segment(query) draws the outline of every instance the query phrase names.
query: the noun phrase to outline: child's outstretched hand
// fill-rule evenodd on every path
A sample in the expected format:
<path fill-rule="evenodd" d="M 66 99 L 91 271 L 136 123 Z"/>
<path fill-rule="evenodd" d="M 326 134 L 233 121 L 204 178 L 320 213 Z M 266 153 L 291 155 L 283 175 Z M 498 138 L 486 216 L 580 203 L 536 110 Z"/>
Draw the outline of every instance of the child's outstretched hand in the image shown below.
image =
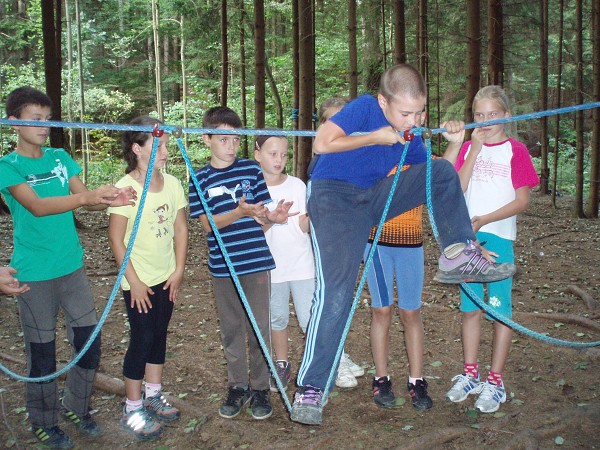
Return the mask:
<path fill-rule="evenodd" d="M 291 213 L 288 212 L 293 204 L 293 201 L 287 202 L 284 200 L 280 200 L 274 210 L 270 211 L 267 209 L 266 219 L 271 223 L 283 224 L 287 222 L 288 218 L 299 214 L 299 211 Z"/>
<path fill-rule="evenodd" d="M 137 200 L 137 193 L 132 186 L 125 186 L 127 187 L 117 188 L 118 192 L 116 197 L 112 200 L 109 206 L 131 206 L 135 205 L 135 200 Z"/>
<path fill-rule="evenodd" d="M 253 217 L 259 224 L 264 225 L 264 221 L 266 220 L 266 208 L 261 201 L 255 204 L 251 204 L 246 202 L 246 197 L 245 195 L 240 198 L 238 202 L 238 208 L 243 218 L 245 216 Z"/>
<path fill-rule="evenodd" d="M 447 131 L 442 133 L 443 136 L 447 141 L 457 143 L 462 143 L 464 140 L 465 132 L 464 125 L 465 125 L 463 121 L 446 121 L 441 123 L 441 127 L 446 129 Z"/>
<path fill-rule="evenodd" d="M 476 244 L 481 251 L 483 257 L 487 260 L 495 264 L 496 260 L 496 259 L 499 255 L 497 253 L 487 250 L 487 249 L 477 242 Z"/>
<path fill-rule="evenodd" d="M 112 206 L 121 206 L 134 205 L 138 195 L 133 187 L 129 186 L 121 188 L 116 188 L 115 186 L 107 185 L 102 185 L 95 189 L 88 192 L 88 198 L 86 204 L 90 206 L 101 204 Z"/>
<path fill-rule="evenodd" d="M 7 295 L 11 295 L 15 296 L 23 293 L 29 291 L 29 288 L 27 284 L 20 285 L 19 280 L 11 276 L 17 272 L 14 268 L 10 267 L 0 267 L 0 291 Z"/>

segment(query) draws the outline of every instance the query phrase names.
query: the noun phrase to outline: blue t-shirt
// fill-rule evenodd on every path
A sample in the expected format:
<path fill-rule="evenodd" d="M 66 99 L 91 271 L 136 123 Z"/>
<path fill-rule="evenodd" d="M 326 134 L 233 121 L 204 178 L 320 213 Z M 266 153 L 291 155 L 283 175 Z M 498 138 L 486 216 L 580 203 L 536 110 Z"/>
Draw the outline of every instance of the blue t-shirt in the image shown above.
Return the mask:
<path fill-rule="evenodd" d="M 343 181 L 367 188 L 375 184 L 377 180 L 385 178 L 394 167 L 399 163 L 404 147 L 400 142 L 391 146 L 377 145 L 362 147 L 353 150 L 336 153 L 320 154 L 318 161 L 311 175 L 311 179 L 331 179 Z M 357 132 L 371 132 L 390 125 L 385 116 L 376 98 L 369 94 L 365 94 L 351 101 L 339 112 L 333 116 L 330 120 L 341 128 L 347 136 Z M 420 136 L 415 136 L 409 147 L 404 164 L 417 164 L 426 161 L 426 153 Z"/>
<path fill-rule="evenodd" d="M 231 211 L 237 208 L 240 198 L 245 195 L 247 203 L 254 204 L 262 201 L 265 205 L 272 201 L 260 167 L 255 161 L 237 158 L 231 166 L 221 169 L 215 168 L 209 164 L 196 171 L 194 175 L 198 183 L 212 215 L 220 215 Z M 263 229 L 252 217 L 244 217 L 231 224 L 218 230 L 238 276 L 275 269 L 275 264 L 267 243 Z M 212 231 L 207 236 L 209 251 L 209 269 L 212 276 L 217 277 L 229 277 L 230 273 L 214 235 Z M 190 216 L 194 218 L 206 214 L 193 182 L 189 184 L 189 196 Z"/>

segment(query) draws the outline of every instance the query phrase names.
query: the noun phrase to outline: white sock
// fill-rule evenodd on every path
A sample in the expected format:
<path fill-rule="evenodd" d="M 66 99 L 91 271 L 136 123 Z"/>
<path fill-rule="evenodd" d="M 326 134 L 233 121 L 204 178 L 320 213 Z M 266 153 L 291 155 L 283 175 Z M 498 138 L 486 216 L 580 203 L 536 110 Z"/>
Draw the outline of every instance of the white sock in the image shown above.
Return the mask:
<path fill-rule="evenodd" d="M 145 386 L 145 394 L 146 398 L 156 396 L 161 390 L 161 384 L 146 383 Z"/>
<path fill-rule="evenodd" d="M 410 377 L 409 375 L 409 383 L 416 385 L 416 381 L 419 380 L 423 381 L 423 377 Z"/>
<path fill-rule="evenodd" d="M 143 403 L 142 399 L 136 400 L 134 400 L 126 399 L 126 404 L 125 409 L 126 413 L 130 413 L 131 412 L 142 408 Z"/>

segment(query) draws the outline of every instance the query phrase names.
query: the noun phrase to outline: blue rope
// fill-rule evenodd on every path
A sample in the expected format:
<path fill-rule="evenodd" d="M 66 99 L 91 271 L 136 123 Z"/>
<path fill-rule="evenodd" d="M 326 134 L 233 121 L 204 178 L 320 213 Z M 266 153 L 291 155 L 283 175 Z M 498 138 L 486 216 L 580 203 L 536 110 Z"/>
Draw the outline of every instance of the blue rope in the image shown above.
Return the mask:
<path fill-rule="evenodd" d="M 90 336 L 83 347 L 73 359 L 61 369 L 51 374 L 39 377 L 26 377 L 13 372 L 0 363 L 0 370 L 11 377 L 20 381 L 38 383 L 52 380 L 69 371 L 86 353 L 98 335 L 106 320 L 119 290 L 120 285 L 129 261 L 131 253 L 137 233 L 151 178 L 157 149 L 159 142 L 159 138 L 154 138 L 153 145 L 148 168 L 142 194 L 140 200 L 138 212 L 137 212 L 127 248 L 113 288 L 104 310 L 98 322 Z"/>
<path fill-rule="evenodd" d="M 138 125 L 105 124 L 78 122 L 52 121 L 35 121 L 11 120 L 1 118 L 0 125 L 21 126 L 53 127 L 58 128 L 97 129 L 123 131 L 131 131 L 152 132 L 154 127 Z M 169 125 L 161 125 L 160 129 L 170 133 L 180 130 L 186 133 L 195 134 L 252 135 L 295 136 L 315 136 L 317 131 L 309 130 L 282 130 L 248 129 L 190 128 L 185 128 Z M 481 127 L 533 119 L 589 109 L 600 108 L 600 102 L 594 102 L 526 114 L 508 117 L 485 122 L 466 124 L 464 129 L 470 129 Z M 431 129 L 432 134 L 437 134 L 448 131 L 444 128 Z M 352 133 L 356 135 L 362 135 L 368 133 Z"/>
<path fill-rule="evenodd" d="M 284 394 L 285 390 L 277 373 L 275 365 L 270 355 L 270 350 L 267 346 L 263 338 L 251 308 L 249 304 L 234 267 L 213 217 L 208 204 L 196 177 L 190 160 L 180 137 L 176 139 L 187 168 L 190 172 L 190 177 L 211 227 L 216 240 L 221 251 L 243 305 L 247 313 L 248 317 L 272 374 L 273 374 L 285 405 L 290 412 L 291 410 L 291 405 L 287 396 Z"/>

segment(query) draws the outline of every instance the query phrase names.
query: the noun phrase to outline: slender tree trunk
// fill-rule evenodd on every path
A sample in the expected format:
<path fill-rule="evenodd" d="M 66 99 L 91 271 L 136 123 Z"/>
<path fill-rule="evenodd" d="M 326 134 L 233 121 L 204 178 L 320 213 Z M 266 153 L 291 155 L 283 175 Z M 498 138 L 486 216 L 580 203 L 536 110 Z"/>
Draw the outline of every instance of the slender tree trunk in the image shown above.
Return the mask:
<path fill-rule="evenodd" d="M 584 165 L 584 143 L 583 138 L 584 118 L 583 111 L 576 111 L 576 130 L 577 142 L 576 165 L 576 187 L 575 202 L 573 210 L 574 217 L 584 218 L 583 201 Z M 582 0 L 576 0 L 576 58 L 576 104 L 583 104 L 583 31 L 582 8 L 583 10 Z"/>
<path fill-rule="evenodd" d="M 357 36 L 356 7 L 356 0 L 348 0 L 348 37 L 349 59 L 349 98 L 355 98 L 358 94 L 358 69 Z"/>
<path fill-rule="evenodd" d="M 282 129 L 284 125 L 283 108 L 281 99 L 277 85 L 267 60 L 265 62 L 265 72 L 274 98 L 276 111 L 277 115 L 277 127 Z"/>
<path fill-rule="evenodd" d="M 227 106 L 228 94 L 228 77 L 229 69 L 228 46 L 227 25 L 228 27 L 227 12 L 227 0 L 221 0 L 221 54 L 222 58 L 221 63 L 221 106 Z"/>
<path fill-rule="evenodd" d="M 255 54 L 255 119 L 254 128 L 265 128 L 265 29 L 264 6 L 264 0 L 254 0 L 254 32 Z"/>
<path fill-rule="evenodd" d="M 293 62 L 292 70 L 293 72 L 293 93 L 292 116 L 292 127 L 294 130 L 298 129 L 299 93 L 299 21 L 299 0 L 292 0 L 292 40 Z M 298 160 L 298 137 L 294 135 L 292 142 L 294 173 L 296 173 L 296 163 Z"/>
<path fill-rule="evenodd" d="M 17 4 L 18 11 L 18 15 L 19 19 L 24 21 L 29 20 L 27 16 L 27 0 L 18 0 L 18 6 Z M 22 46 L 22 50 L 21 61 L 24 63 L 28 63 L 30 59 L 30 46 L 28 42 L 27 44 Z"/>
<path fill-rule="evenodd" d="M 548 0 L 540 0 L 540 17 L 541 21 L 540 36 L 540 105 L 542 111 L 548 110 Z M 544 116 L 541 120 L 541 134 L 540 138 L 541 146 L 541 163 L 540 190 L 542 194 L 548 195 L 548 180 L 549 176 L 548 161 L 548 118 Z"/>
<path fill-rule="evenodd" d="M 382 54 L 383 70 L 387 70 L 387 52 L 386 29 L 386 21 L 385 4 L 385 0 L 381 0 L 380 5 L 381 28 L 382 44 Z"/>
<path fill-rule="evenodd" d="M 70 7 L 70 0 L 64 0 L 66 25 L 67 29 L 66 38 L 67 36 L 67 61 L 68 65 L 67 84 L 67 119 L 69 122 L 73 122 L 73 85 L 72 81 L 73 71 L 73 56 L 72 33 L 72 21 Z M 75 128 L 68 128 L 69 144 L 69 150 L 71 154 L 75 154 L 76 143 Z"/>
<path fill-rule="evenodd" d="M 395 64 L 407 63 L 406 46 L 406 37 L 405 16 L 404 12 L 405 6 L 404 0 L 397 0 L 393 2 L 394 10 L 394 56 Z"/>
<path fill-rule="evenodd" d="M 246 92 L 246 61 L 245 38 L 245 31 L 244 24 L 246 12 L 244 6 L 244 0 L 238 0 L 238 8 L 240 12 L 239 30 L 240 48 L 240 83 L 241 107 L 242 123 L 244 127 L 247 127 L 247 115 Z M 242 154 L 244 158 L 248 158 L 248 139 L 245 135 L 242 140 Z"/>
<path fill-rule="evenodd" d="M 472 103 L 473 99 L 479 88 L 480 84 L 480 54 L 481 48 L 480 35 L 480 9 L 478 0 L 466 0 L 467 14 L 467 87 L 465 110 L 465 121 L 469 122 L 473 119 Z"/>
<path fill-rule="evenodd" d="M 80 115 L 80 121 L 84 123 L 85 115 L 85 99 L 84 88 L 83 55 L 81 32 L 81 21 L 79 4 L 79 0 L 74 0 L 77 37 L 76 43 L 77 50 L 78 72 L 79 103 Z M 88 137 L 88 130 L 82 128 L 81 132 L 82 142 L 83 166 L 83 181 L 87 184 L 88 164 L 90 156 L 90 151 Z"/>
<path fill-rule="evenodd" d="M 186 61 L 185 54 L 186 42 L 184 28 L 184 17 L 182 14 L 180 17 L 180 30 L 181 34 L 180 43 L 181 76 L 182 82 L 182 97 L 183 119 L 183 125 L 186 129 L 188 127 L 187 106 L 187 84 Z M 184 144 L 186 149 L 190 148 L 189 147 L 189 138 L 188 133 L 185 133 L 183 137 L 184 137 Z M 190 174 L 189 169 L 186 164 L 186 179 L 189 179 Z"/>
<path fill-rule="evenodd" d="M 427 94 L 427 98 L 429 98 L 429 64 L 428 45 L 427 4 L 427 0 L 419 0 L 418 5 L 417 37 L 418 47 L 418 52 L 417 56 L 418 60 L 418 67 L 426 82 Z M 430 105 L 428 101 L 426 105 L 427 112 L 427 116 L 429 116 L 429 111 Z"/>
<path fill-rule="evenodd" d="M 378 0 L 365 0 L 362 5 L 364 12 L 362 16 L 362 22 L 364 30 L 364 45 L 363 58 L 364 88 L 366 92 L 376 92 L 379 86 L 381 71 L 381 53 L 379 39 L 380 34 L 379 29 L 379 21 L 374 19 L 378 16 L 379 4 Z"/>
<path fill-rule="evenodd" d="M 61 96 L 61 70 L 62 66 L 61 45 L 61 35 L 62 29 L 61 14 L 62 4 L 61 0 L 46 0 L 41 2 L 42 24 L 42 30 L 43 38 L 46 91 L 53 104 L 53 119 L 57 121 L 62 121 Z M 61 148 L 65 148 L 64 131 L 62 128 L 53 128 L 50 129 L 50 143 L 52 147 Z"/>
<path fill-rule="evenodd" d="M 164 119 L 162 96 L 162 79 L 160 55 L 159 25 L 159 14 L 157 0 L 152 0 L 152 25 L 153 33 L 154 55 L 155 79 L 156 98 L 157 108 L 157 112 L 160 120 Z"/>
<path fill-rule="evenodd" d="M 498 85 L 502 86 L 504 83 L 503 75 L 504 69 L 503 44 L 504 24 L 503 15 L 502 0 L 488 0 L 488 84 L 493 85 Z"/>
<path fill-rule="evenodd" d="M 299 72 L 300 76 L 299 81 L 299 128 L 303 130 L 309 130 L 313 129 L 313 122 L 312 117 L 314 109 L 313 99 L 314 97 L 314 51 L 313 28 L 313 9 L 312 0 L 298 0 L 299 11 Z M 312 153 L 312 139 L 309 137 L 300 137 L 298 140 L 298 156 L 295 162 L 295 175 L 305 181 L 307 180 L 307 169 Z"/>
<path fill-rule="evenodd" d="M 592 112 L 592 130 L 590 172 L 590 190 L 587 217 L 598 218 L 598 213 L 600 189 L 600 108 L 595 108 Z M 593 102 L 600 102 L 600 2 L 596 1 L 592 1 L 592 41 L 593 47 L 592 51 L 593 77 Z"/>
<path fill-rule="evenodd" d="M 561 84 L 562 78 L 563 54 L 564 19 L 564 0 L 559 0 L 559 25 L 558 46 L 557 77 L 556 109 L 562 107 L 562 88 Z M 552 198 L 552 206 L 556 208 L 558 166 L 559 158 L 560 126 L 560 114 L 557 114 L 555 120 L 555 141 L 554 150 L 553 173 Z"/>

